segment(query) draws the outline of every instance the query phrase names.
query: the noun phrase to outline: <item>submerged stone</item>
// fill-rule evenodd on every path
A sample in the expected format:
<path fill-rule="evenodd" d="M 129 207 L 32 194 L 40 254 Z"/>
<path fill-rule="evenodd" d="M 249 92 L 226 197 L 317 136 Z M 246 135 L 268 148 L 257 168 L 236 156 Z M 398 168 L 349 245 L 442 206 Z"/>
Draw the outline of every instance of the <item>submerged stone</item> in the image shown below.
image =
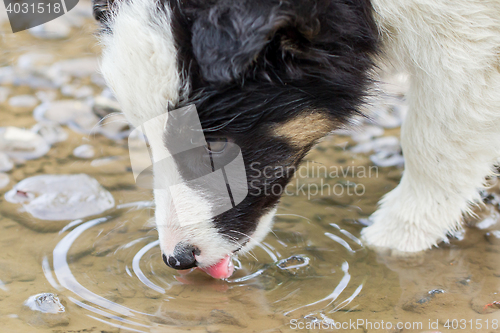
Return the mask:
<path fill-rule="evenodd" d="M 26 160 L 39 158 L 47 153 L 51 146 L 39 135 L 33 132 L 15 127 L 0 127 L 0 151 L 6 154 L 10 157 L 14 159 Z"/>
<path fill-rule="evenodd" d="M 10 93 L 10 90 L 8 88 L 4 87 L 0 87 L 0 103 L 2 103 L 6 100 Z"/>
<path fill-rule="evenodd" d="M 4 173 L 0 173 L 0 189 L 4 188 L 5 187 L 9 184 L 10 180 L 9 176 L 8 175 Z"/>
<path fill-rule="evenodd" d="M 13 107 L 16 107 L 27 108 L 36 106 L 38 103 L 38 99 L 35 97 L 31 95 L 16 95 L 18 96 L 14 96 L 9 99 L 9 105 Z"/>
<path fill-rule="evenodd" d="M 5 194 L 5 198 L 8 202 L 22 204 L 24 209 L 37 219 L 58 221 L 63 220 L 71 220 L 83 218 L 101 213 L 113 207 L 114 207 L 114 197 L 106 190 L 93 178 L 85 174 L 78 174 L 76 175 L 41 175 L 28 178 L 23 180 L 14 186 L 14 188 Z"/>
<path fill-rule="evenodd" d="M 50 293 L 43 293 L 31 296 L 24 302 L 22 311 L 20 317 L 29 324 L 35 326 L 46 326 L 48 327 L 65 326 L 69 324 L 69 319 L 66 313 L 66 309 L 59 299 L 57 295 Z"/>
<path fill-rule="evenodd" d="M 45 121 L 49 121 L 54 122 L 60 124 L 66 124 L 80 117 L 93 116 L 93 114 L 90 106 L 80 101 L 74 100 L 59 100 L 51 102 L 44 103 L 37 107 L 33 112 L 34 117 L 38 122 Z"/>
<path fill-rule="evenodd" d="M 85 159 L 89 159 L 94 157 L 95 153 L 94 147 L 90 145 L 86 144 L 78 147 L 73 150 L 73 155 L 76 157 Z"/>
<path fill-rule="evenodd" d="M 6 172 L 12 170 L 14 164 L 7 154 L 0 152 L 0 172 Z"/>
<path fill-rule="evenodd" d="M 43 138 L 48 144 L 52 145 L 56 143 L 64 141 L 68 138 L 68 134 L 64 130 L 63 128 L 56 123 L 50 122 L 41 122 L 32 127 L 31 131 L 43 137 Z"/>
<path fill-rule="evenodd" d="M 294 255 L 290 257 L 282 260 L 277 263 L 277 265 L 280 269 L 285 270 L 295 269 L 303 267 L 308 265 L 309 263 L 309 258 L 304 256 L 298 255 Z"/>

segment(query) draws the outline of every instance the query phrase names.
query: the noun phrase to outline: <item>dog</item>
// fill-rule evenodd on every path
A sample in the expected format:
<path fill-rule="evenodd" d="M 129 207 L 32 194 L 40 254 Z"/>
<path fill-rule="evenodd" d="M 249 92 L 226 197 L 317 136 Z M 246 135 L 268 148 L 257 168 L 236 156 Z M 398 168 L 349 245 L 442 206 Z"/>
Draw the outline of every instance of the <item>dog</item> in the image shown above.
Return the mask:
<path fill-rule="evenodd" d="M 285 187 L 294 173 L 268 174 L 251 172 L 296 166 L 319 140 L 360 114 L 372 86 L 374 69 L 381 63 L 388 63 L 409 73 L 411 81 L 408 97 L 410 108 L 402 128 L 401 141 L 405 159 L 405 170 L 399 185 L 383 197 L 377 210 L 371 217 L 372 224 L 361 231 L 367 245 L 403 253 L 426 250 L 447 239 L 448 235 L 461 227 L 462 217 L 481 201 L 478 192 L 492 172 L 500 152 L 500 1 L 439 0 L 116 0 L 93 0 L 94 16 L 101 24 L 100 40 L 103 47 L 102 72 L 131 124 L 138 127 L 168 111 L 195 104 L 206 141 L 215 142 L 218 150 L 209 153 L 224 153 L 224 144 L 231 141 L 241 149 L 247 174 L 258 193 L 249 192 L 245 199 L 233 208 L 219 214 L 214 214 L 210 203 L 196 187 L 187 186 L 176 194 L 176 199 L 184 203 L 179 210 L 192 223 L 183 227 L 173 213 L 172 194 L 164 189 L 155 189 L 155 216 L 163 258 L 167 265 L 177 269 L 202 268 L 216 278 L 231 275 L 230 255 L 247 251 L 261 241 L 270 230 L 280 195 L 267 190 L 274 185 Z M 148 136 L 154 160 L 165 149 L 163 121 L 153 121 Z M 165 170 L 154 167 L 155 179 L 166 183 L 182 176 L 174 167 Z"/>

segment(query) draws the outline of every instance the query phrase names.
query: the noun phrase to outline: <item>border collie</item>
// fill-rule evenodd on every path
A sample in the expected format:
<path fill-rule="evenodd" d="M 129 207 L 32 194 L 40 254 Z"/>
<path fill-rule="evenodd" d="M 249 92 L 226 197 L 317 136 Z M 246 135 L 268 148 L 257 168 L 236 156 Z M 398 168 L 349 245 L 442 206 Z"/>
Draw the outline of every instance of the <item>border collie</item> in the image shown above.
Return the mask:
<path fill-rule="evenodd" d="M 405 171 L 399 185 L 382 199 L 379 208 L 371 217 L 373 223 L 361 231 L 366 244 L 401 252 L 415 252 L 428 249 L 447 239 L 447 235 L 461 227 L 461 220 L 480 199 L 478 194 L 500 154 L 500 1 L 437 0 L 117 0 L 94 0 L 94 16 L 103 26 L 100 37 L 103 47 L 102 72 L 132 125 L 139 126 L 169 111 L 195 104 L 206 141 L 218 143 L 215 153 L 224 153 L 224 143 L 233 142 L 241 149 L 248 177 L 255 168 L 289 168 L 297 165 L 316 142 L 360 113 L 369 91 L 375 66 L 383 60 L 410 73 L 409 112 L 402 128 L 401 141 L 405 159 Z M 276 184 L 284 187 L 294 173 L 265 174 L 251 185 L 260 189 L 257 194 L 250 192 L 242 202 L 225 212 L 216 214 L 199 189 L 187 186 L 176 194 L 176 200 L 184 202 L 181 214 L 192 222 L 183 226 L 173 213 L 172 194 L 166 189 L 155 189 L 156 219 L 164 261 L 173 268 L 185 269 L 197 266 L 215 277 L 228 277 L 231 273 L 230 254 L 249 250 L 270 231 L 279 196 L 265 190 Z M 167 149 L 164 123 L 155 121 L 148 134 L 154 161 Z M 154 167 L 154 179 L 166 182 L 184 177 L 175 167 L 165 169 Z"/>

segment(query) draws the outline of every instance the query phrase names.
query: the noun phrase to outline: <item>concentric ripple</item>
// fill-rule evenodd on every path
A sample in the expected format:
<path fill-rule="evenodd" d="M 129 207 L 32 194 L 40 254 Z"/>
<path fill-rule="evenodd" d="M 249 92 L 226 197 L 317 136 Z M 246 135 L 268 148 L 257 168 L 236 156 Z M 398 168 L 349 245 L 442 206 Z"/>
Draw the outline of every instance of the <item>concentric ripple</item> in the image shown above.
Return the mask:
<path fill-rule="evenodd" d="M 156 231 L 151 227 L 144 225 L 146 211 L 144 202 L 123 204 L 110 216 L 84 221 L 78 220 L 68 225 L 62 232 L 63 237 L 54 248 L 50 268 L 50 258 L 44 257 L 42 264 L 47 280 L 90 318 L 126 330 L 140 332 L 153 332 L 159 327 L 180 327 L 195 329 L 208 325 L 220 328 L 258 327 L 254 319 L 258 317 L 263 329 L 282 327 L 292 318 L 332 318 L 335 312 L 348 308 L 361 291 L 366 277 L 353 273 L 360 258 L 367 255 L 363 245 L 355 235 L 358 226 L 349 225 L 350 231 L 324 217 L 317 223 L 308 218 L 292 214 L 279 214 L 272 234 L 249 254 L 234 258 L 235 274 L 226 281 L 214 280 L 197 270 L 184 275 L 165 266 L 162 261 Z"/>

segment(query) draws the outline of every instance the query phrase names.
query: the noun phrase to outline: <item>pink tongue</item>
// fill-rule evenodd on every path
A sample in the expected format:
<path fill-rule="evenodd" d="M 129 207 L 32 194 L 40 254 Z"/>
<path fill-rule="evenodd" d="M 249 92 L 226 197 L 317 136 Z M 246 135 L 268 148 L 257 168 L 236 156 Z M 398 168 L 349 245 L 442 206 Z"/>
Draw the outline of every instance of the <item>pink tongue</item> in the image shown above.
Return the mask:
<path fill-rule="evenodd" d="M 221 279 L 228 278 L 233 274 L 234 270 L 234 265 L 232 262 L 231 257 L 232 256 L 228 255 L 227 256 L 217 263 L 209 267 L 204 268 L 200 268 L 200 269 L 216 279 Z"/>

